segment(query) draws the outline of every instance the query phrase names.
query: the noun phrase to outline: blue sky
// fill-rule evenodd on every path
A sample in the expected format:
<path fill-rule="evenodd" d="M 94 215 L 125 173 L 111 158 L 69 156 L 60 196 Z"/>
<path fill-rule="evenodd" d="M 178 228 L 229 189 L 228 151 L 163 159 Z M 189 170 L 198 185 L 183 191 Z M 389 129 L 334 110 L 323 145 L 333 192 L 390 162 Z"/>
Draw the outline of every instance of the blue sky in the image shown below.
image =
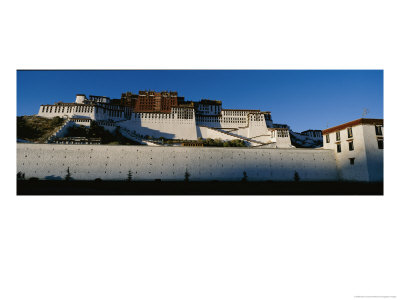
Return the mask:
<path fill-rule="evenodd" d="M 40 104 L 52 104 L 57 101 L 73 102 L 77 93 L 107 96 L 113 98 L 119 98 L 122 92 L 130 91 L 136 93 L 140 90 L 167 90 L 176 91 L 187 100 L 197 101 L 203 98 L 223 100 L 223 108 L 252 109 L 271 111 L 273 122 L 278 123 L 287 123 L 295 132 L 310 129 L 322 129 L 360 118 L 365 108 L 369 109 L 368 118 L 383 118 L 383 70 L 214 70 L 158 70 L 82 71 L 73 71 L 17 71 L 17 116 L 37 114 Z"/>

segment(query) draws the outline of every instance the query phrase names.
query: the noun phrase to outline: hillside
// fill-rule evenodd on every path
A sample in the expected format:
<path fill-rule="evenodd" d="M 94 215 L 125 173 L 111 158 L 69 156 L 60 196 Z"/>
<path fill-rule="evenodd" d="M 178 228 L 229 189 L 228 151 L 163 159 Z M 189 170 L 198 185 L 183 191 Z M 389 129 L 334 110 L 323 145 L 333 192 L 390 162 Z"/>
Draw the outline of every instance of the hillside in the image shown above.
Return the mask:
<path fill-rule="evenodd" d="M 125 145 L 140 145 L 140 143 L 134 141 L 127 138 L 123 136 L 118 128 L 112 133 L 100 126 L 96 122 L 92 122 L 91 127 L 89 128 L 81 126 L 79 127 L 70 127 L 65 137 L 76 137 L 97 138 L 101 138 L 101 144 Z"/>
<path fill-rule="evenodd" d="M 63 125 L 65 120 L 59 117 L 55 117 L 51 119 L 35 116 L 21 116 L 17 118 L 17 142 L 24 142 L 45 143 L 48 139 L 59 127 Z M 76 137 L 97 138 L 101 138 L 102 144 L 129 145 L 139 145 L 139 143 L 130 140 L 126 138 L 118 131 L 111 133 L 100 126 L 93 122 L 91 128 L 79 127 L 71 127 L 66 134 L 65 137 Z"/>
<path fill-rule="evenodd" d="M 51 119 L 35 116 L 21 116 L 17 118 L 17 139 L 20 139 L 32 142 L 36 142 L 40 143 L 46 141 L 58 127 L 62 125 L 64 121 L 61 117 L 55 117 Z"/>

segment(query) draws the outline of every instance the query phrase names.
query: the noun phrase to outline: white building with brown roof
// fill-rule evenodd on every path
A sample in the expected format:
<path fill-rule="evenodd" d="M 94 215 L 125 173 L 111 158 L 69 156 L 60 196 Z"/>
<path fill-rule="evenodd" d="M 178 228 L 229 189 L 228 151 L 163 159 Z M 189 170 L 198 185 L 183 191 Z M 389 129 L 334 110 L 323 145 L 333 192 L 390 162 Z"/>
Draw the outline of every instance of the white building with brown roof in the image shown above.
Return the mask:
<path fill-rule="evenodd" d="M 383 123 L 383 119 L 370 119 L 362 118 L 356 120 L 323 130 L 323 148 L 332 150 L 335 154 L 339 176 L 342 180 L 359 181 L 383 181 L 383 142 L 384 136 Z"/>

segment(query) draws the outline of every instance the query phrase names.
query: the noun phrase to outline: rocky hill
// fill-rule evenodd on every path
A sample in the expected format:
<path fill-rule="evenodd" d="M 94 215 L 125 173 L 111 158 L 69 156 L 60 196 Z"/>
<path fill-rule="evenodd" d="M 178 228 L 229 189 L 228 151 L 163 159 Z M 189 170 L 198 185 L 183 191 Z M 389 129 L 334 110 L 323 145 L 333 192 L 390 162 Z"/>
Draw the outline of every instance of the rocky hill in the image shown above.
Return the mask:
<path fill-rule="evenodd" d="M 17 139 L 30 142 L 36 142 L 41 143 L 46 141 L 58 127 L 62 125 L 64 121 L 61 117 L 57 117 L 50 119 L 45 118 L 36 116 L 23 116 L 17 117 Z"/>

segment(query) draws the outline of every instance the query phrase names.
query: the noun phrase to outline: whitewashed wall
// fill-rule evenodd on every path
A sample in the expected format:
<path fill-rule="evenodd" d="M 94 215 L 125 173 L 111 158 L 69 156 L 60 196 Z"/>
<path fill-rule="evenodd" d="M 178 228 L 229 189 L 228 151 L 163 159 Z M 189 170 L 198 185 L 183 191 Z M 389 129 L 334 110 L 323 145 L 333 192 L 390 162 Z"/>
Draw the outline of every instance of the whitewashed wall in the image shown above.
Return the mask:
<path fill-rule="evenodd" d="M 249 148 L 218 148 L 204 147 L 200 148 L 182 147 L 117 146 L 97 145 L 69 145 L 47 144 L 17 144 L 17 172 L 24 172 L 26 178 L 35 177 L 43 179 L 61 179 L 65 177 L 68 166 L 74 179 L 91 180 L 98 178 L 105 180 L 121 180 L 126 179 L 130 169 L 135 180 L 183 180 L 186 169 L 191 175 L 189 180 L 242 180 L 244 170 L 250 181 L 261 180 L 290 181 L 294 180 L 294 172 L 297 171 L 301 180 L 310 181 L 338 180 L 338 175 L 333 151 L 325 150 L 299 149 L 271 149 Z"/>
<path fill-rule="evenodd" d="M 62 117 L 70 117 L 74 116 L 81 117 L 88 117 L 92 119 L 95 119 L 95 108 L 92 106 L 81 106 L 83 105 L 77 106 L 73 105 L 69 106 L 65 105 L 66 106 L 60 105 L 41 105 L 39 111 L 37 115 L 41 117 L 48 118 L 53 118 L 57 116 Z"/>
<path fill-rule="evenodd" d="M 281 130 L 273 129 L 269 131 L 271 135 L 271 141 L 275 143 L 278 148 L 290 148 L 292 147 L 289 130 Z"/>
<path fill-rule="evenodd" d="M 383 149 L 378 149 L 377 138 L 374 125 L 358 125 L 352 127 L 353 134 L 353 138 L 348 138 L 347 128 L 340 131 L 340 135 L 341 153 L 337 152 L 336 132 L 330 133 L 330 142 L 326 143 L 326 135 L 324 135 L 323 140 L 324 148 L 333 150 L 335 154 L 338 168 L 340 172 L 340 175 L 343 180 L 368 181 L 383 181 Z M 354 145 L 354 150 L 350 151 L 348 146 L 349 140 L 352 140 Z M 350 165 L 350 158 L 355 158 L 354 165 Z"/>
<path fill-rule="evenodd" d="M 383 166 L 384 166 L 383 157 L 384 150 L 378 148 L 377 137 L 375 130 L 375 125 L 363 125 L 363 132 L 364 140 L 366 151 L 367 162 L 369 178 L 370 181 L 383 181 L 383 171 L 384 173 Z M 382 126 L 382 136 L 383 138 L 384 130 Z"/>
<path fill-rule="evenodd" d="M 139 134 L 143 135 L 147 135 L 155 137 L 164 137 L 170 139 L 179 139 L 196 140 L 197 138 L 196 127 L 194 119 L 177 119 L 175 115 L 175 119 L 169 118 L 137 118 L 133 113 L 131 120 L 124 121 L 119 123 L 119 126 L 124 127 Z"/>

